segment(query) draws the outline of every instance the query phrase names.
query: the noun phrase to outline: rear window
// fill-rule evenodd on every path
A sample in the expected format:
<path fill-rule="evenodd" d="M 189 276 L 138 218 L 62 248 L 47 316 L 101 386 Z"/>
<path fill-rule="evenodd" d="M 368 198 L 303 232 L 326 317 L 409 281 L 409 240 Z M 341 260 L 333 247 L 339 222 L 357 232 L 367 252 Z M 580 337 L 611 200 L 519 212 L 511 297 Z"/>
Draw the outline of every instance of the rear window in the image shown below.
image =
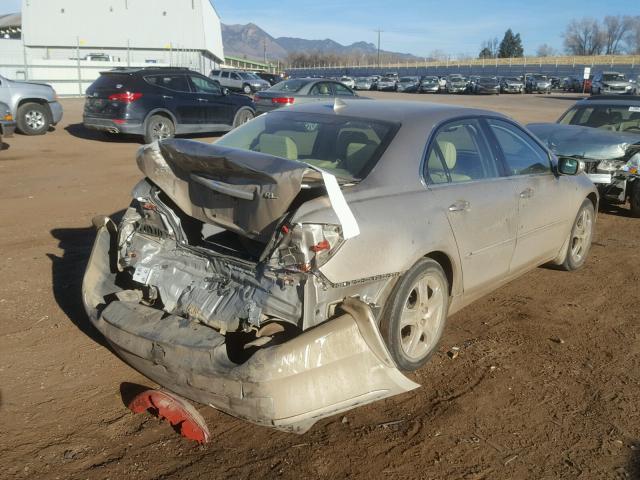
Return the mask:
<path fill-rule="evenodd" d="M 308 81 L 304 80 L 297 80 L 293 79 L 295 80 L 290 80 L 281 82 L 271 88 L 270 91 L 287 92 L 296 92 L 300 91 L 303 87 L 309 83 Z"/>
<path fill-rule="evenodd" d="M 342 179 L 350 181 L 364 178 L 375 165 L 397 131 L 398 125 L 393 123 L 360 118 L 329 115 L 323 115 L 276 111 L 259 117 L 225 135 L 215 144 L 223 146 L 264 153 L 291 160 L 297 160 L 326 171 Z"/>
<path fill-rule="evenodd" d="M 100 89 L 108 89 L 119 90 L 125 87 L 132 79 L 132 75 L 123 74 L 105 73 L 101 73 L 100 77 L 98 77 L 92 85 L 93 88 Z"/>

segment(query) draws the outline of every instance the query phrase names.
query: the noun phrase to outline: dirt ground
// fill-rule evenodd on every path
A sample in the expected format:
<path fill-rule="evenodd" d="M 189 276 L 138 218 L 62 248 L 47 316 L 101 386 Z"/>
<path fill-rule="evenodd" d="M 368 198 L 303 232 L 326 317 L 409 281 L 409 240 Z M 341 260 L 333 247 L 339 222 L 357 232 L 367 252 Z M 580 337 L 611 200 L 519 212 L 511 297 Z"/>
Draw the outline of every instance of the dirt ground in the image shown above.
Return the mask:
<path fill-rule="evenodd" d="M 170 426 L 147 415 L 132 415 L 122 403 L 130 383 L 154 386 L 112 354 L 85 318 L 80 299 L 81 280 L 94 235 L 89 221 L 96 214 L 117 212 L 128 205 L 130 190 L 140 176 L 134 162 L 137 141 L 111 141 L 81 128 L 82 99 L 64 99 L 65 118 L 55 131 L 40 137 L 15 136 L 0 156 L 0 438 L 1 478 L 71 478 L 342 479 L 348 478 L 431 479 L 640 479 L 640 318 L 637 307 L 640 282 L 640 220 L 629 218 L 623 209 L 600 213 L 592 253 L 584 270 L 572 274 L 539 268 L 450 318 L 439 352 L 414 376 L 423 388 L 319 422 L 305 435 L 286 434 L 243 422 L 207 407 L 198 407 L 210 426 L 213 441 L 202 447 L 179 437 Z M 576 98 L 568 96 L 503 95 L 499 97 L 437 96 L 373 93 L 377 97 L 405 98 L 479 106 L 504 112 L 523 122 L 555 120 Z M 455 345 L 461 350 L 454 360 L 446 354 Z"/>

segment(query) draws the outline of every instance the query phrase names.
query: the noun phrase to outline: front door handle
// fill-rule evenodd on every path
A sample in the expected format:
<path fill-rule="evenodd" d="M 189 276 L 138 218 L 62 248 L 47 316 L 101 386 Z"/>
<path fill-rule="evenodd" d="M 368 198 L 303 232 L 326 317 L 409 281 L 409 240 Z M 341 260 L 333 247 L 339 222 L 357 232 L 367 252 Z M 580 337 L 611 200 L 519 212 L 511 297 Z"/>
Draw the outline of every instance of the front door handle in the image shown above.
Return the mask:
<path fill-rule="evenodd" d="M 171 99 L 175 98 L 173 96 L 163 95 L 162 94 L 162 98 L 166 100 Z"/>
<path fill-rule="evenodd" d="M 465 200 L 459 200 L 448 207 L 449 212 L 469 211 L 471 206 L 470 202 L 469 202 Z"/>
<path fill-rule="evenodd" d="M 528 188 L 526 189 L 520 193 L 520 198 L 525 199 L 533 197 L 534 193 L 534 191 L 532 188 Z"/>
<path fill-rule="evenodd" d="M 204 98 L 198 98 L 197 100 L 200 102 L 208 102 L 208 100 Z"/>

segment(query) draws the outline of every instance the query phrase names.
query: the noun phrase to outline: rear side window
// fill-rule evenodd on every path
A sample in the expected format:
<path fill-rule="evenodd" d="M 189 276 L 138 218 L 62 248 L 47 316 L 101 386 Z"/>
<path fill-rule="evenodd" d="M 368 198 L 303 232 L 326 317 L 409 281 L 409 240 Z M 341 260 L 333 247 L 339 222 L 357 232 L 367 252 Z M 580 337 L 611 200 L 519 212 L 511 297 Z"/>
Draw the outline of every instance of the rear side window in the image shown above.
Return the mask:
<path fill-rule="evenodd" d="M 221 72 L 220 70 L 212 70 L 210 74 L 212 76 L 219 76 Z"/>
<path fill-rule="evenodd" d="M 149 84 L 167 89 L 174 91 L 183 92 L 188 92 L 190 91 L 186 77 L 187 76 L 181 75 L 154 75 L 145 77 L 145 81 Z"/>
<path fill-rule="evenodd" d="M 222 72 L 221 75 L 222 78 L 229 78 L 229 76 L 230 72 L 226 71 L 224 72 Z"/>
<path fill-rule="evenodd" d="M 321 82 L 316 84 L 311 88 L 310 93 L 311 96 L 333 96 L 330 83 L 325 82 Z"/>
<path fill-rule="evenodd" d="M 123 74 L 103 73 L 97 78 L 91 86 L 95 89 L 109 89 L 118 90 L 125 89 L 132 81 L 131 75 Z"/>
<path fill-rule="evenodd" d="M 297 80 L 293 79 L 295 80 L 290 80 L 281 82 L 271 88 L 270 91 L 287 92 L 297 92 L 299 91 L 310 82 L 303 80 Z"/>
<path fill-rule="evenodd" d="M 456 183 L 499 177 L 500 175 L 498 166 L 488 147 L 478 121 L 474 119 L 466 119 L 448 123 L 441 127 L 437 132 L 432 141 L 427 154 L 426 175 L 429 182 L 433 184 Z"/>
<path fill-rule="evenodd" d="M 532 139 L 523 131 L 511 124 L 500 120 L 490 119 L 488 121 L 491 130 L 495 136 L 504 156 L 507 167 L 511 175 L 525 175 L 551 173 L 551 167 L 549 158 L 547 152 Z"/>

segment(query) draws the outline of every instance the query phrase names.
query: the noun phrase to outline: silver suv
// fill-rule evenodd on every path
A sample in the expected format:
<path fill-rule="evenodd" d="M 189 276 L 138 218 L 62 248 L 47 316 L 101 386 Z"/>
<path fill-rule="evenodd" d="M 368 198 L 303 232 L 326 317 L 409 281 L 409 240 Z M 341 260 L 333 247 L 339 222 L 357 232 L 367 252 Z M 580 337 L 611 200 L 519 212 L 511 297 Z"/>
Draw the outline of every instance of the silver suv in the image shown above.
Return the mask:
<path fill-rule="evenodd" d="M 240 91 L 246 94 L 250 94 L 268 89 L 271 85 L 267 81 L 262 79 L 253 73 L 239 70 L 212 70 L 209 76 L 212 79 L 218 82 L 221 86 L 233 91 Z"/>
<path fill-rule="evenodd" d="M 8 105 L 11 114 L 15 120 L 19 132 L 28 135 L 38 135 L 46 133 L 50 126 L 54 126 L 62 119 L 63 111 L 61 104 L 57 100 L 57 94 L 51 86 L 44 84 L 10 80 L 0 75 L 0 101 Z"/>
<path fill-rule="evenodd" d="M 607 94 L 632 94 L 636 86 L 626 78 L 624 74 L 617 72 L 607 71 L 609 72 L 599 72 L 594 75 L 592 82 L 591 95 Z"/>

